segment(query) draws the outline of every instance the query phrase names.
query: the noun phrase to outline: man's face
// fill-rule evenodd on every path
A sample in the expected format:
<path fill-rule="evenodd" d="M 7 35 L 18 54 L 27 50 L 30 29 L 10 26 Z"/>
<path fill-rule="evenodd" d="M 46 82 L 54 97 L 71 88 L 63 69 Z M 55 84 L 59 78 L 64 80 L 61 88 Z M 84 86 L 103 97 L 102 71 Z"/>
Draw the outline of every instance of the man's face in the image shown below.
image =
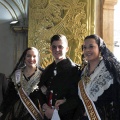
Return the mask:
<path fill-rule="evenodd" d="M 69 48 L 68 47 L 67 43 L 63 40 L 59 40 L 57 41 L 53 41 L 52 45 L 51 46 L 51 50 L 53 55 L 56 62 L 57 63 L 62 60 L 66 58 L 66 54 Z"/>

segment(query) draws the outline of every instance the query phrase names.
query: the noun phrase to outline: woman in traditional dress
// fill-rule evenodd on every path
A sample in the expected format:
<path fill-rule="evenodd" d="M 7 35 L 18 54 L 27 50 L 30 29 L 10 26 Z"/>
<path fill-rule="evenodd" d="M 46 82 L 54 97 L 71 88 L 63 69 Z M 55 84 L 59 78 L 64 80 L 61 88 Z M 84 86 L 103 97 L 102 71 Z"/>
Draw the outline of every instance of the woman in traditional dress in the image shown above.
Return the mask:
<path fill-rule="evenodd" d="M 40 106 L 39 101 L 39 96 L 38 87 L 37 85 L 39 82 L 42 72 L 43 69 L 39 66 L 39 53 L 37 49 L 33 47 L 29 47 L 31 48 L 27 48 L 23 53 L 13 71 L 10 76 L 10 78 L 7 91 L 6 92 L 5 99 L 4 99 L 0 108 L 0 111 L 2 115 L 2 120 L 40 120 L 41 116 L 41 114 L 39 111 Z M 36 111 L 38 112 L 33 112 Z"/>
<path fill-rule="evenodd" d="M 117 60 L 113 54 L 106 46 L 104 42 L 99 36 L 95 35 L 90 35 L 84 38 L 83 51 L 85 59 L 89 62 L 87 64 L 84 68 L 81 76 L 81 80 L 80 80 L 78 85 L 79 91 L 79 96 L 83 103 L 86 111 L 85 115 L 87 116 L 89 120 L 120 120 L 120 62 L 118 61 Z"/>

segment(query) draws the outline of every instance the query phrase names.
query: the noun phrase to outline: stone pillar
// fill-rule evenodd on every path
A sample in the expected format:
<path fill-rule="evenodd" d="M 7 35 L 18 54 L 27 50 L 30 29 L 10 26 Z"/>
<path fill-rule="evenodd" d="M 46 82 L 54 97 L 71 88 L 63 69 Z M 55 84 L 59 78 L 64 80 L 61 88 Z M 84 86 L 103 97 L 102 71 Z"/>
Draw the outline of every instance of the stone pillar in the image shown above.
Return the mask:
<path fill-rule="evenodd" d="M 113 51 L 113 47 L 114 43 L 113 44 L 114 40 L 114 6 L 117 2 L 117 0 L 103 0 L 103 9 L 102 13 L 103 11 L 102 18 L 102 37 L 104 40 L 108 48 L 112 51 Z"/>

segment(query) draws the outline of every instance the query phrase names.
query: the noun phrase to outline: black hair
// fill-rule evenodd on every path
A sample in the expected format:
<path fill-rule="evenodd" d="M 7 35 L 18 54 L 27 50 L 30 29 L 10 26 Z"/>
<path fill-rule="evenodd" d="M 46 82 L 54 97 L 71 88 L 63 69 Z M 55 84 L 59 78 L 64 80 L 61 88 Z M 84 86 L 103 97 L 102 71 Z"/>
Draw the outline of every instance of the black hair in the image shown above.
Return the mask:
<path fill-rule="evenodd" d="M 68 46 L 68 41 L 65 35 L 59 34 L 57 34 L 51 37 L 51 41 L 50 44 L 51 42 L 51 46 L 53 42 L 56 41 L 61 40 L 65 40 L 65 41 Z"/>
<path fill-rule="evenodd" d="M 100 41 L 100 37 L 98 35 L 94 34 L 93 34 L 91 35 L 90 35 L 86 37 L 85 37 L 84 41 L 87 39 L 94 39 L 96 42 L 99 48 L 99 50 L 101 50 Z"/>

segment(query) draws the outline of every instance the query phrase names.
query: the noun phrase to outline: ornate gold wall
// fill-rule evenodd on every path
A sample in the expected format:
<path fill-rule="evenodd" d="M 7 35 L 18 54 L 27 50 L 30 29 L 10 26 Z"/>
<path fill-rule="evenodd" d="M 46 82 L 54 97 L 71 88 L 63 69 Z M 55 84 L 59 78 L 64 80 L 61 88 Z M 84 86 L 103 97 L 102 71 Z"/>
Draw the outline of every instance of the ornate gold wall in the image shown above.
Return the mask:
<path fill-rule="evenodd" d="M 79 64 L 80 62 L 81 64 L 81 56 L 82 52 L 81 51 L 81 46 L 83 42 L 84 37 L 89 34 L 94 33 L 95 28 L 94 25 L 94 14 L 95 4 L 94 0 L 30 0 L 29 13 L 29 23 L 28 42 L 28 46 L 33 46 L 39 49 L 41 57 L 41 64 L 44 68 L 46 66 L 53 61 L 53 60 L 50 49 L 49 50 L 50 43 L 50 39 L 53 35 L 58 33 L 66 35 L 68 39 L 69 43 L 69 51 L 67 55 L 75 62 Z"/>

